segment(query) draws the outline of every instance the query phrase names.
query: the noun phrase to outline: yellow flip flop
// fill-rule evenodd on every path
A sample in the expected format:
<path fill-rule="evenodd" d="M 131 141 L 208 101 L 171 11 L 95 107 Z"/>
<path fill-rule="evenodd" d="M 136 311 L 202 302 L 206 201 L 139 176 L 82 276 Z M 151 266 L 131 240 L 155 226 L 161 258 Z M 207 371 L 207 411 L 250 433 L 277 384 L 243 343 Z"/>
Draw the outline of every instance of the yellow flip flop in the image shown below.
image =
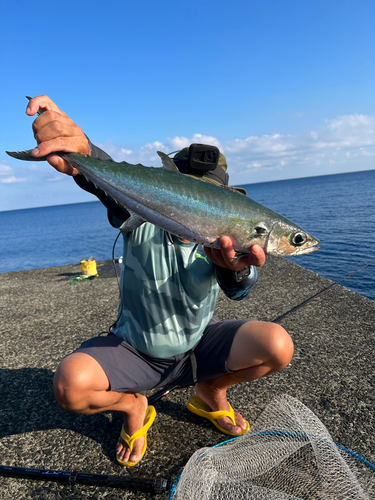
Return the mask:
<path fill-rule="evenodd" d="M 147 432 L 153 423 L 156 416 L 156 412 L 154 406 L 148 406 L 145 417 L 143 427 L 137 431 L 131 436 L 127 434 L 122 426 L 120 437 L 125 441 L 132 453 L 133 449 L 134 441 L 140 437 L 144 436 L 144 445 L 142 449 L 141 456 L 139 460 L 135 462 L 125 462 L 120 459 L 116 453 L 117 460 L 120 465 L 125 466 L 133 466 L 137 464 L 143 457 L 145 453 L 147 446 Z"/>
<path fill-rule="evenodd" d="M 229 417 L 233 423 L 233 425 L 237 426 L 235 419 L 234 412 L 229 402 L 230 411 L 211 411 L 211 408 L 205 403 L 196 395 L 192 395 L 188 400 L 187 405 L 188 410 L 202 417 L 206 418 L 212 422 L 216 427 L 220 431 L 226 434 L 233 436 L 241 436 L 245 434 L 249 431 L 250 427 L 249 423 L 245 420 L 246 424 L 246 428 L 239 433 L 232 433 L 220 426 L 217 421 L 218 420 L 224 417 Z"/>

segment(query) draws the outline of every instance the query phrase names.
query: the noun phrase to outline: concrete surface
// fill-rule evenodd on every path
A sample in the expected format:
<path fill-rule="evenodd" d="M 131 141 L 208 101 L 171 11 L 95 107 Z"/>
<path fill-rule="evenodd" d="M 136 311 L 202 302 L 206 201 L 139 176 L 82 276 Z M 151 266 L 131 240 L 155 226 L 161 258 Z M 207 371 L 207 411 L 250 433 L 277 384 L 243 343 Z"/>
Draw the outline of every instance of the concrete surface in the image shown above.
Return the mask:
<path fill-rule="evenodd" d="M 52 394 L 52 379 L 58 363 L 84 340 L 106 330 L 116 318 L 118 290 L 112 263 L 100 262 L 97 266 L 101 277 L 72 284 L 70 278 L 81 273 L 79 264 L 68 266 L 0 274 L 1 329 L 0 464 L 5 465 L 133 476 L 150 478 L 159 475 L 167 478 L 176 476 L 196 449 L 226 440 L 210 423 L 185 410 L 185 403 L 194 388 L 178 389 L 156 403 L 157 418 L 149 433 L 147 454 L 138 465 L 130 469 L 123 469 L 116 463 L 114 451 L 121 425 L 121 415 L 111 412 L 89 416 L 70 414 L 59 408 Z M 375 302 L 336 285 L 328 292 L 285 318 L 281 323 L 291 335 L 295 343 L 295 356 L 290 365 L 281 372 L 255 382 L 242 384 L 230 390 L 229 398 L 233 406 L 252 423 L 276 394 L 286 393 L 298 399 L 314 412 L 326 426 L 336 443 L 356 452 L 371 462 L 375 463 L 374 410 L 374 346 Z M 271 321 L 333 283 L 285 259 L 268 258 L 266 265 L 260 270 L 258 283 L 248 298 L 241 302 L 232 302 L 220 294 L 215 313 L 222 319 L 249 317 Z M 148 493 L 79 485 L 75 488 L 59 483 L 0 477 L 0 499 L 89 499 L 151 498 Z M 165 494 L 152 497 L 167 498 Z"/>

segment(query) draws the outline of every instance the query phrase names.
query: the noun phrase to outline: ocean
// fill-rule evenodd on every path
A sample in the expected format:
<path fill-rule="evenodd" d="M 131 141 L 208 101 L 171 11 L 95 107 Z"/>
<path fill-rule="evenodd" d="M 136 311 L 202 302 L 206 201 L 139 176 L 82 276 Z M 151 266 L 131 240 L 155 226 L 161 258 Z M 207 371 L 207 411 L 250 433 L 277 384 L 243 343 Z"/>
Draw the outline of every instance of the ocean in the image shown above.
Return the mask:
<path fill-rule="evenodd" d="M 375 259 L 374 239 L 375 231 L 375 170 L 244 185 L 250 197 L 289 218 L 321 240 L 321 250 L 311 254 L 289 259 L 304 267 L 337 282 Z M 111 259 L 113 243 L 118 233 L 107 221 L 106 211 L 99 201 L 74 204 L 0 212 L 0 273 L 78 263 L 91 257 L 98 261 Z M 342 285 L 375 301 L 375 263 L 343 281 Z M 115 259 L 121 256 L 121 241 L 115 248 Z"/>

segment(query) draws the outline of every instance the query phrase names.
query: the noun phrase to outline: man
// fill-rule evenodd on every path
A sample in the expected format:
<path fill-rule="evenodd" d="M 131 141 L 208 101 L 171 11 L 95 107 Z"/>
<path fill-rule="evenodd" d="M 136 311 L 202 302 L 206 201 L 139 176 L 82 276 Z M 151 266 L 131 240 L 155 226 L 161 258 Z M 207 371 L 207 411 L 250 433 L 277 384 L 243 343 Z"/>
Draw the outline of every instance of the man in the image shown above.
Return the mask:
<path fill-rule="evenodd" d="M 263 266 L 266 256 L 259 246 L 253 245 L 250 253 L 237 261 L 231 238 L 227 236 L 220 237 L 220 249 L 203 248 L 197 244 L 181 240 L 146 222 L 134 231 L 124 233 L 124 258 L 122 266 L 121 285 L 122 291 L 117 322 L 110 335 L 89 340 L 60 363 L 54 378 L 55 397 L 60 406 L 71 412 L 90 414 L 105 411 L 121 411 L 125 418 L 116 451 L 117 461 L 123 465 L 135 465 L 143 456 L 147 447 L 146 434 L 155 417 L 155 410 L 147 405 L 147 398 L 140 393 L 148 389 L 170 384 L 195 385 L 195 394 L 188 402 L 188 409 L 212 421 L 219 430 L 231 435 L 240 435 L 248 431 L 249 425 L 239 413 L 234 413 L 226 398 L 227 389 L 237 383 L 257 379 L 284 368 L 291 360 L 293 353 L 292 339 L 281 326 L 271 323 L 247 320 L 220 321 L 212 317 L 219 285 L 228 296 L 237 300 L 246 296 L 257 279 L 255 266 Z M 35 115 L 40 108 L 46 110 L 33 122 L 33 131 L 38 145 L 32 153 L 37 158 L 57 151 L 74 152 L 104 159 L 110 159 L 108 155 L 91 144 L 81 129 L 45 95 L 30 100 L 26 111 L 28 115 Z M 81 176 L 74 167 L 58 156 L 52 155 L 47 160 L 58 171 L 74 177 L 77 184 L 96 195 L 107 208 L 111 224 L 119 228 L 128 216 L 127 210 L 119 206 L 103 192 Z M 214 182 L 226 182 L 226 160 L 221 154 L 219 176 Z M 175 161 L 179 169 L 183 171 L 180 160 L 186 166 L 186 151 L 182 151 Z M 201 181 L 213 182 L 205 174 Z"/>

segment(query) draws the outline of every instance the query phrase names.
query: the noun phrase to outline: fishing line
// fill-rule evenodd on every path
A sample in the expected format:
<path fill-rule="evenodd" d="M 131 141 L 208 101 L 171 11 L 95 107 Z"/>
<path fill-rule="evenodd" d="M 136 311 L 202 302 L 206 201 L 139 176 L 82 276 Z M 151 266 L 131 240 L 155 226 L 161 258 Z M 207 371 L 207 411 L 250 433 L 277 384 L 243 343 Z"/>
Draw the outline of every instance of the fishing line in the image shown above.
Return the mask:
<path fill-rule="evenodd" d="M 329 290 L 335 286 L 340 284 L 355 274 L 359 272 L 365 268 L 375 263 L 375 259 L 369 263 L 363 266 L 357 270 L 351 273 L 339 281 L 334 283 L 303 302 L 300 304 L 291 309 L 282 315 L 273 320 L 272 322 L 277 323 L 278 323 L 287 316 L 306 305 L 315 299 L 321 296 Z"/>
<path fill-rule="evenodd" d="M 122 233 L 122 231 L 120 230 L 113 244 L 112 251 L 112 262 L 114 269 L 120 296 L 120 306 L 119 308 L 117 317 L 113 324 L 108 327 L 108 332 L 102 332 L 103 334 L 106 333 L 111 333 L 111 331 L 116 325 L 119 320 L 123 310 L 124 303 L 122 291 L 120 284 L 120 281 L 117 269 L 115 257 L 114 252 L 115 254 L 115 249 L 117 242 L 119 238 Z"/>

